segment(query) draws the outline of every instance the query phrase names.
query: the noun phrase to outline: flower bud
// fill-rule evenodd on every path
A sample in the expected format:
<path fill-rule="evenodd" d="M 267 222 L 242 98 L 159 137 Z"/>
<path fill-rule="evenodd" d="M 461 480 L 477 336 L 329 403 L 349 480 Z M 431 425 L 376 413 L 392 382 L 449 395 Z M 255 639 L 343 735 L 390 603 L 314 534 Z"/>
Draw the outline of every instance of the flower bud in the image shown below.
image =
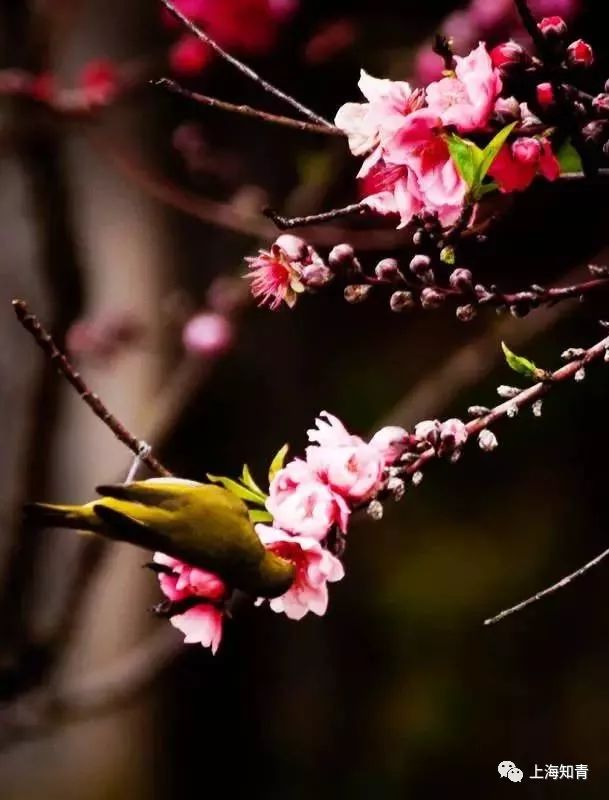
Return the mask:
<path fill-rule="evenodd" d="M 415 304 L 412 293 L 407 291 L 397 291 L 392 294 L 390 300 L 390 307 L 393 312 L 400 312 L 412 308 Z"/>
<path fill-rule="evenodd" d="M 592 102 L 593 106 L 598 113 L 604 116 L 609 114 L 609 93 L 601 93 L 594 97 Z"/>
<path fill-rule="evenodd" d="M 508 71 L 521 64 L 526 60 L 526 53 L 524 48 L 514 41 L 510 40 L 494 47 L 490 52 L 490 56 L 494 67 L 503 72 Z"/>
<path fill-rule="evenodd" d="M 463 268 L 456 268 L 451 274 L 449 278 L 449 283 L 452 288 L 458 291 L 470 291 L 473 287 L 473 277 L 470 270 Z"/>
<path fill-rule="evenodd" d="M 440 439 L 441 423 L 437 420 L 424 420 L 417 424 L 414 429 L 414 436 L 418 439 L 430 445 L 431 447 L 436 448 L 439 443 Z"/>
<path fill-rule="evenodd" d="M 507 98 L 498 98 L 495 103 L 494 110 L 496 116 L 500 122 L 506 125 L 521 118 L 521 108 L 519 102 L 515 97 L 512 96 Z"/>
<path fill-rule="evenodd" d="M 581 67 L 588 67 L 592 65 L 594 61 L 594 53 L 590 45 L 580 38 L 570 44 L 567 50 L 567 61 L 570 66 Z"/>
<path fill-rule="evenodd" d="M 422 254 L 417 254 L 410 260 L 409 268 L 413 274 L 419 277 L 423 276 L 430 270 L 431 261 L 430 257 Z"/>
<path fill-rule="evenodd" d="M 397 260 L 392 258 L 385 258 L 378 262 L 375 268 L 375 274 L 378 279 L 387 282 L 399 282 L 403 277 L 399 269 L 399 266 Z"/>
<path fill-rule="evenodd" d="M 512 146 L 512 156 L 518 161 L 524 164 L 533 165 L 539 162 L 542 152 L 542 146 L 538 139 L 530 137 L 521 137 L 514 142 Z"/>
<path fill-rule="evenodd" d="M 331 251 L 328 257 L 328 264 L 334 269 L 349 269 L 354 267 L 357 261 L 353 247 L 348 244 L 344 243 L 335 246 Z"/>
<path fill-rule="evenodd" d="M 588 143 L 601 146 L 607 141 L 608 131 L 607 122 L 602 120 L 594 120 L 585 125 L 582 129 L 582 134 L 584 138 Z"/>
<path fill-rule="evenodd" d="M 370 285 L 362 284 L 353 284 L 345 287 L 344 292 L 344 297 L 347 302 L 354 304 L 364 301 L 368 296 L 372 288 Z"/>
<path fill-rule="evenodd" d="M 366 511 L 368 515 L 375 521 L 381 520 L 383 516 L 383 507 L 381 503 L 377 500 L 372 500 L 368 505 Z"/>
<path fill-rule="evenodd" d="M 440 444 L 439 451 L 440 455 L 448 455 L 460 450 L 467 440 L 469 435 L 465 424 L 460 419 L 452 418 L 441 423 L 440 434 Z"/>
<path fill-rule="evenodd" d="M 302 275 L 303 282 L 307 287 L 314 288 L 319 288 L 331 281 L 334 276 L 331 270 L 320 260 L 317 260 L 313 263 L 303 268 Z"/>
<path fill-rule="evenodd" d="M 567 32 L 567 25 L 563 18 L 559 16 L 551 16 L 545 17 L 538 23 L 538 28 L 546 38 L 553 38 L 555 39 L 564 37 Z"/>
<path fill-rule="evenodd" d="M 486 452 L 492 452 L 498 446 L 498 442 L 496 436 L 491 430 L 487 429 L 483 429 L 480 433 L 478 437 L 478 442 L 480 449 Z"/>
<path fill-rule="evenodd" d="M 555 99 L 552 85 L 548 82 L 544 82 L 537 85 L 536 92 L 537 102 L 541 108 L 546 109 L 554 104 Z"/>
<path fill-rule="evenodd" d="M 275 244 L 283 250 L 290 260 L 302 262 L 308 260 L 309 252 L 309 246 L 302 238 L 291 234 L 282 234 L 276 239 Z"/>
<path fill-rule="evenodd" d="M 387 489 L 391 494 L 395 501 L 400 501 L 403 497 L 405 493 L 405 483 L 401 478 L 397 477 L 392 477 L 387 483 Z"/>
<path fill-rule="evenodd" d="M 443 294 L 435 289 L 429 288 L 424 288 L 421 292 L 420 299 L 421 305 L 423 309 L 431 309 L 440 307 L 444 301 L 445 298 Z"/>
<path fill-rule="evenodd" d="M 463 322 L 469 322 L 475 318 L 477 314 L 477 310 L 475 306 L 471 304 L 465 304 L 457 307 L 455 314 L 458 321 Z"/>

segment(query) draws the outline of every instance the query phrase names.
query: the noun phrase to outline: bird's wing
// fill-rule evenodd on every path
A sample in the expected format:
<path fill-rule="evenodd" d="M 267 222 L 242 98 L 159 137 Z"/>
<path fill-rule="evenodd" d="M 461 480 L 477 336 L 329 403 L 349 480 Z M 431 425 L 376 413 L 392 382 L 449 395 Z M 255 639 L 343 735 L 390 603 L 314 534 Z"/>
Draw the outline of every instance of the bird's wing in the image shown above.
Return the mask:
<path fill-rule="evenodd" d="M 162 483 L 150 480 L 134 482 L 127 484 L 100 485 L 95 489 L 100 495 L 148 506 L 162 506 L 166 508 L 171 508 L 180 503 L 180 498 L 191 491 L 199 485 L 193 482 L 167 481 Z"/>
<path fill-rule="evenodd" d="M 144 548 L 154 550 L 163 550 L 167 544 L 167 540 L 159 530 L 143 521 L 136 519 L 129 514 L 106 505 L 102 502 L 93 505 L 94 512 L 104 524 L 104 529 L 108 535 L 118 540 L 126 541 Z"/>

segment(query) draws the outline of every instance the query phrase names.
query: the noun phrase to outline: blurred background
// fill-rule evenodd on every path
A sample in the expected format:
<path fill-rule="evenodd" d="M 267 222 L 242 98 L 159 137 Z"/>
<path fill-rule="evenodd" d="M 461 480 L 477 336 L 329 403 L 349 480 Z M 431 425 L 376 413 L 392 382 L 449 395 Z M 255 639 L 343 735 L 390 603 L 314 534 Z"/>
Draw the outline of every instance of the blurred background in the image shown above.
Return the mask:
<path fill-rule="evenodd" d="M 491 458 L 472 446 L 457 467 L 437 463 L 399 505 L 388 505 L 382 523 L 361 518 L 350 532 L 345 581 L 332 586 L 329 614 L 295 623 L 266 611 L 244 609 L 227 626 L 219 655 L 181 642 L 181 635 L 146 610 L 160 598 L 154 577 L 140 567 L 146 556 L 127 546 L 84 541 L 66 532 L 28 533 L 20 531 L 20 506 L 25 499 L 85 502 L 99 483 L 124 479 L 131 456 L 57 376 L 11 314 L 10 299 L 22 296 L 47 324 L 109 407 L 179 475 L 237 474 L 245 460 L 261 478 L 272 454 L 287 440 L 299 452 L 315 414 L 327 408 L 362 435 L 386 423 L 410 426 L 424 417 L 463 415 L 469 404 L 493 405 L 496 385 L 512 380 L 499 356 L 499 340 L 551 367 L 566 347 L 592 344 L 605 309 L 569 303 L 518 320 L 487 313 L 465 326 L 448 310 L 392 315 L 381 297 L 349 307 L 337 291 L 303 299 L 294 311 L 270 312 L 250 306 L 242 278 L 244 256 L 270 244 L 276 234 L 259 210 L 267 204 L 301 215 L 354 201 L 356 165 L 341 140 L 282 129 L 195 105 L 149 83 L 168 74 L 194 90 L 284 114 L 287 109 L 182 33 L 152 0 L 2 0 L 0 8 L 0 792 L 2 800 L 93 800 L 179 797 L 182 793 L 273 798 L 371 798 L 606 797 L 609 784 L 609 564 L 602 565 L 565 591 L 490 629 L 482 626 L 484 618 L 544 587 L 606 548 L 607 377 L 600 368 L 550 398 L 539 421 L 528 411 L 497 429 L 500 447 Z M 346 100 L 357 100 L 358 69 L 424 84 L 439 70 L 427 44 L 437 29 L 453 36 L 458 50 L 521 35 L 509 1 L 476 0 L 468 7 L 449 2 L 208 0 L 218 40 L 269 78 L 327 117 Z M 583 186 L 539 187 L 519 198 L 472 264 L 482 280 L 515 290 L 530 281 L 568 283 L 590 258 L 606 263 L 607 193 Z M 367 265 L 405 245 L 403 232 L 316 228 L 308 238 L 323 253 L 339 241 L 352 241 Z M 559 13 L 603 55 L 602 4 L 573 0 L 533 0 L 537 14 Z M 528 781 L 536 765 L 589 764 L 588 781 Z M 526 773 L 519 789 L 498 778 L 497 763 L 510 759 Z M 600 57 L 595 78 L 603 78 L 606 61 Z"/>

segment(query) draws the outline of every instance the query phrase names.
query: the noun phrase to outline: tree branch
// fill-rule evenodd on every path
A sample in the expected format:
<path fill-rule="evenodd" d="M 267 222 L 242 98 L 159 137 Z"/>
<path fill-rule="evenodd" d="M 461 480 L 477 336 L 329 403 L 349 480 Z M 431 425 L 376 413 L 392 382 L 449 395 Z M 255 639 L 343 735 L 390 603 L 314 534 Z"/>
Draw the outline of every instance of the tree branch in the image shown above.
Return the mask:
<path fill-rule="evenodd" d="M 145 452 L 145 443 L 138 439 L 110 412 L 102 401 L 89 387 L 67 358 L 57 347 L 52 337 L 45 329 L 35 315 L 31 314 L 26 303 L 22 300 L 13 300 L 13 307 L 18 320 L 25 329 L 31 335 L 50 361 L 55 364 L 58 370 L 66 379 L 93 412 L 114 434 L 118 440 L 126 446 L 137 456 L 141 456 L 143 462 L 155 473 L 165 476 L 172 476 L 171 472 L 165 468 L 163 464 L 150 454 Z"/>
<path fill-rule="evenodd" d="M 276 226 L 281 230 L 285 230 L 313 225 L 324 222 L 365 213 L 369 210 L 365 203 L 361 202 L 313 215 L 297 217 L 286 217 L 279 215 L 276 211 L 271 208 L 264 209 L 263 214 L 273 221 Z"/>
<path fill-rule="evenodd" d="M 249 78 L 260 86 L 267 92 L 274 95 L 289 104 L 314 123 L 330 128 L 334 127 L 330 122 L 302 104 L 294 98 L 287 94 L 264 79 L 248 66 L 227 52 L 213 39 L 187 17 L 169 0 L 161 0 L 164 6 L 196 37 L 210 46 L 215 52 Z"/>
<path fill-rule="evenodd" d="M 155 85 L 166 89 L 175 94 L 179 95 L 199 104 L 248 117 L 258 119 L 265 122 L 295 129 L 300 131 L 332 136 L 345 137 L 344 132 L 337 127 L 308 122 L 293 118 L 270 113 L 242 104 L 235 104 L 195 92 L 189 90 L 172 80 L 164 77 L 154 81 Z"/>

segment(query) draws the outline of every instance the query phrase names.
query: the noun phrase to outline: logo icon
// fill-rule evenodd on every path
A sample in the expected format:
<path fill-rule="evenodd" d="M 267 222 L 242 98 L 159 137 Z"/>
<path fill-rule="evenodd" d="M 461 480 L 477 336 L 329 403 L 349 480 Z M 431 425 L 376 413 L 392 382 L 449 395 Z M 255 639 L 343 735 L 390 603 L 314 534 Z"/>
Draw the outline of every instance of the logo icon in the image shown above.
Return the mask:
<path fill-rule="evenodd" d="M 498 771 L 501 778 L 507 778 L 512 782 L 521 782 L 523 778 L 523 771 L 516 767 L 515 763 L 511 761 L 501 761 L 498 766 Z"/>

